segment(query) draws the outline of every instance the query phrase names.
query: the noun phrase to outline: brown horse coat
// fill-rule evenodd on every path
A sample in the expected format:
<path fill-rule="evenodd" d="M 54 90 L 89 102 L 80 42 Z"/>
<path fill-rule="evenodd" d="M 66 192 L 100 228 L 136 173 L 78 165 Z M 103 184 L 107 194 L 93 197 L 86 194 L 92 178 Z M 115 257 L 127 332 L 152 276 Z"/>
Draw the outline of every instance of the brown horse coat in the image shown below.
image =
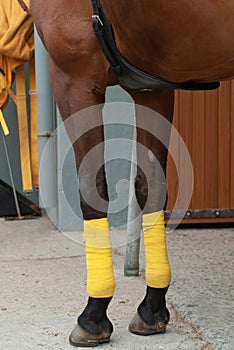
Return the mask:
<path fill-rule="evenodd" d="M 102 4 L 108 13 L 114 29 L 117 45 L 120 51 L 127 60 L 136 66 L 154 75 L 159 76 L 167 80 L 178 82 L 190 80 L 200 82 L 222 80 L 233 76 L 234 54 L 233 36 L 234 32 L 234 0 L 218 1 L 204 0 L 188 1 L 184 0 L 178 1 L 149 0 L 145 1 L 118 1 L 118 7 L 115 2 L 103 0 Z M 90 58 L 90 65 L 94 64 L 98 68 L 107 70 L 105 59 L 99 67 L 96 61 L 103 61 L 102 55 L 95 39 L 91 23 L 92 8 L 90 0 L 85 0 L 77 2 L 61 0 L 48 2 L 45 6 L 41 1 L 31 0 L 32 14 L 40 32 L 46 32 L 44 42 L 49 52 L 56 54 L 56 62 L 60 56 L 64 58 L 63 49 L 70 60 L 77 60 L 77 64 L 83 65 L 82 58 L 87 54 Z"/>
<path fill-rule="evenodd" d="M 232 78 L 234 74 L 234 0 L 146 0 L 142 1 L 136 0 L 102 0 L 101 3 L 105 8 L 112 23 L 118 49 L 130 63 L 152 75 L 174 82 L 192 81 L 197 82 L 209 82 Z M 118 83 L 109 64 L 100 48 L 92 27 L 92 8 L 90 0 L 52 0 L 48 1 L 38 0 L 31 0 L 31 12 L 39 34 L 49 54 L 49 68 L 52 88 L 62 116 L 64 120 L 89 106 L 98 105 L 95 109 L 86 110 L 85 118 L 67 128 L 69 136 L 74 140 L 74 135 L 82 133 L 83 128 L 90 126 L 90 130 L 77 140 L 73 145 L 80 179 L 80 192 L 85 194 L 85 200 L 81 195 L 81 208 L 85 220 L 106 218 L 108 209 L 108 193 L 104 166 L 100 167 L 95 182 L 91 175 L 97 164 L 104 164 L 104 133 L 102 125 L 102 105 L 105 101 L 106 86 Z M 155 137 L 141 127 L 145 118 L 145 112 L 136 105 L 137 144 L 146 148 L 138 147 L 137 160 L 142 167 L 138 167 L 135 182 L 136 196 L 140 207 L 145 214 L 163 210 L 166 196 L 165 178 L 167 154 L 167 146 L 170 132 L 168 131 L 164 145 Z M 90 298 L 84 311 L 78 319 L 78 323 L 69 340 L 73 344 L 77 345 L 97 344 L 108 341 L 113 329 L 106 315 L 106 310 L 111 298 Z M 133 333 L 148 335 L 164 331 L 170 317 L 164 301 L 168 286 L 164 288 L 147 287 L 146 295 L 130 328 Z M 150 91 L 129 91 L 137 105 L 149 107 L 163 116 L 171 123 L 173 112 L 173 91 L 157 89 Z M 96 157 L 91 156 L 81 172 L 80 165 L 86 154 L 97 144 L 102 145 L 100 154 Z M 105 203 L 95 210 L 90 204 L 96 189 Z M 163 128 L 158 120 L 148 120 L 147 131 L 154 123 L 161 132 Z M 92 130 L 93 120 L 101 126 Z M 153 200 L 147 201 L 148 192 Z M 152 161 L 152 153 L 155 157 L 158 161 Z"/>

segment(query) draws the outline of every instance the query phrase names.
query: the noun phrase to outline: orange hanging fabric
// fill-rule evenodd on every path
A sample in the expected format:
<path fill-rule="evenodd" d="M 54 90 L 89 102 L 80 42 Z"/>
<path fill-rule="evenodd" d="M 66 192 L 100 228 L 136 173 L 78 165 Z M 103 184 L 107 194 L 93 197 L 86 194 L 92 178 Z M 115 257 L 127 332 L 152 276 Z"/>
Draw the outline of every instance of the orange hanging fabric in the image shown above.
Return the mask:
<path fill-rule="evenodd" d="M 8 101 L 9 93 L 12 82 L 12 75 L 10 63 L 8 58 L 0 55 L 0 123 L 4 132 L 5 136 L 9 134 L 9 130 L 6 122 L 3 115 L 3 110 L 6 105 Z"/>
<path fill-rule="evenodd" d="M 29 90 L 30 96 L 30 123 L 31 127 L 30 132 L 31 154 L 31 158 L 32 174 L 33 185 L 37 187 L 39 186 L 39 174 L 38 163 L 39 165 L 38 156 L 38 146 L 37 125 L 36 100 L 36 89 L 35 68 L 35 62 L 34 57 L 30 62 L 30 92 Z"/>
<path fill-rule="evenodd" d="M 37 139 L 36 116 L 35 72 L 33 54 L 34 56 L 34 45 L 33 22 L 31 16 L 22 10 L 18 0 L 0 0 L 0 10 L 1 14 L 0 19 L 0 123 L 6 136 L 9 132 L 6 119 L 5 121 L 2 111 L 7 104 L 9 96 L 13 99 L 17 106 L 19 131 L 20 149 L 21 168 L 23 188 L 24 191 L 31 191 L 34 185 L 38 186 L 38 162 Z M 30 75 L 31 93 L 30 98 L 31 104 L 30 109 L 31 123 L 31 130 L 29 131 L 27 112 L 26 93 L 25 85 L 24 66 L 24 62 L 30 62 Z M 16 97 L 11 89 L 14 78 L 16 75 Z M 25 0 L 28 6 L 31 0 Z"/>
<path fill-rule="evenodd" d="M 32 191 L 33 188 L 32 183 L 31 162 L 30 158 L 29 137 L 28 119 L 27 115 L 26 94 L 24 74 L 24 65 L 22 65 L 16 68 L 16 102 L 18 118 L 19 139 L 20 143 L 20 156 L 22 177 L 23 189 L 25 191 Z"/>

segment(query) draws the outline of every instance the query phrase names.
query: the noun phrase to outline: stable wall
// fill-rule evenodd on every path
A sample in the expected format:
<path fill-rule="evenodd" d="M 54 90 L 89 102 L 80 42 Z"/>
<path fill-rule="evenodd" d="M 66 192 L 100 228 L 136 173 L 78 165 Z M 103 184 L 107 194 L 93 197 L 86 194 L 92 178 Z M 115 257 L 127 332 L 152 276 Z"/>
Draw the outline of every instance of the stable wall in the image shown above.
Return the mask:
<path fill-rule="evenodd" d="M 202 91 L 198 92 L 184 91 L 177 91 L 175 95 L 174 125 L 178 130 L 185 142 L 190 154 L 193 165 L 194 175 L 194 187 L 193 194 L 187 215 L 186 223 L 200 222 L 227 222 L 234 221 L 234 81 L 226 81 L 221 83 L 220 89 L 212 91 Z M 172 210 L 175 201 L 178 185 L 178 176 L 175 167 L 171 158 L 169 158 L 167 173 L 169 199 L 167 209 Z M 180 159 L 179 171 L 187 172 L 188 170 L 182 159 Z M 184 186 L 185 195 L 188 189 L 188 185 L 185 181 Z M 179 203 L 178 208 L 183 210 L 183 204 Z"/>

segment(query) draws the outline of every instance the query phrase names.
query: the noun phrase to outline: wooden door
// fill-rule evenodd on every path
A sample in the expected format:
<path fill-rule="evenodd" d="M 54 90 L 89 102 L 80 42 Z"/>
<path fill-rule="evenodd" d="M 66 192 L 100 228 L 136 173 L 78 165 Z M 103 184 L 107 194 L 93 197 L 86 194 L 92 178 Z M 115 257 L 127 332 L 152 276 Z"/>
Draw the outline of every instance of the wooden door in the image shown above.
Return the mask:
<path fill-rule="evenodd" d="M 177 129 L 184 140 L 190 154 L 193 166 L 194 174 L 194 185 L 192 199 L 185 218 L 187 218 L 186 223 L 203 222 L 223 222 L 230 221 L 234 222 L 234 80 L 222 82 L 219 89 L 212 91 L 201 91 L 197 92 L 185 91 L 177 91 L 175 98 L 174 125 Z M 178 175 L 174 164 L 171 157 L 169 156 L 167 172 L 168 194 L 168 200 L 167 211 L 172 210 L 177 196 L 178 184 Z M 183 159 L 179 159 L 179 173 L 188 171 L 183 163 Z M 176 209 L 185 209 L 181 201 Z M 188 189 L 185 181 L 184 188 L 185 194 Z"/>

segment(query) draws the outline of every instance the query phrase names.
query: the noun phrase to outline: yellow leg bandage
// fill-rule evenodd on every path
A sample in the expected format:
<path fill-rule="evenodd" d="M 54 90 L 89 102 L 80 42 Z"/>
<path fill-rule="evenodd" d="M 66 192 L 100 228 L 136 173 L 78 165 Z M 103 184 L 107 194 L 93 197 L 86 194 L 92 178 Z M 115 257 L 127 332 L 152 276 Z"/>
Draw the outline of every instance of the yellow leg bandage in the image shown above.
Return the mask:
<path fill-rule="evenodd" d="M 87 278 L 87 291 L 89 296 L 95 298 L 103 298 L 112 297 L 114 293 L 115 287 L 115 283 L 112 260 L 112 253 L 109 227 L 107 218 L 102 218 L 104 219 L 86 220 L 84 222 L 84 240 L 86 248 L 86 256 Z"/>
<path fill-rule="evenodd" d="M 144 238 L 146 261 L 146 282 L 148 286 L 155 288 L 163 288 L 167 287 L 170 283 L 171 279 L 171 274 L 170 267 L 167 254 L 166 241 L 166 236 L 164 220 L 164 211 L 157 212 L 143 215 L 143 226 Z"/>

